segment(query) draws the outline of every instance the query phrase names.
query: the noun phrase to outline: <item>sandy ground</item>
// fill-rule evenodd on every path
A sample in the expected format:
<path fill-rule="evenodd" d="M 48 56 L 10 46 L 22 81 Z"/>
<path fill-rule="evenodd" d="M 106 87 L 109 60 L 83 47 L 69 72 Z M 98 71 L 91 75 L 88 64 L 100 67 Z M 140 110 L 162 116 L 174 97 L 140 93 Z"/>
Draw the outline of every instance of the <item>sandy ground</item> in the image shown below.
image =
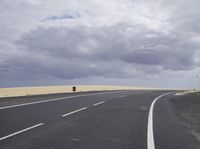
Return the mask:
<path fill-rule="evenodd" d="M 28 87 L 10 88 L 0 88 L 0 97 L 7 97 L 24 96 L 34 95 L 45 94 L 62 93 L 71 93 L 72 91 L 72 86 L 45 86 L 43 87 Z M 137 87 L 119 86 L 76 86 L 76 88 L 77 92 L 88 91 L 94 91 L 111 90 L 121 90 L 138 89 L 145 89 L 141 87 Z"/>
<path fill-rule="evenodd" d="M 180 120 L 183 124 L 184 125 L 190 128 L 191 132 L 199 139 L 200 142 L 200 92 L 186 92 L 182 94 L 177 94 L 173 97 L 172 97 L 170 101 L 172 105 L 175 112 L 179 118 Z"/>

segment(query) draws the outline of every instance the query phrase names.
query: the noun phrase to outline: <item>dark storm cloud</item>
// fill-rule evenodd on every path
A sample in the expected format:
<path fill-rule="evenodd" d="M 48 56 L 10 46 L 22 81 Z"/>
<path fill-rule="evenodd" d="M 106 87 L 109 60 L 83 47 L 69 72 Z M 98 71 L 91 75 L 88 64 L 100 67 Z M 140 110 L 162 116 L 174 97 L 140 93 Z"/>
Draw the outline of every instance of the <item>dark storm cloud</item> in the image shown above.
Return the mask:
<path fill-rule="evenodd" d="M 91 59 L 72 58 L 55 56 L 54 54 L 51 55 L 34 52 L 30 52 L 28 53 L 24 52 L 24 54 L 21 54 L 17 56 L 15 56 L 10 59 L 9 58 L 3 61 L 0 65 L 1 74 L 4 79 L 8 78 L 8 79 L 13 75 L 19 79 L 22 80 L 29 77 L 34 79 L 35 78 L 31 76 L 34 75 L 39 77 L 40 76 L 49 76 L 62 79 L 70 79 L 87 77 L 92 76 L 118 77 L 123 77 L 129 75 L 123 69 L 119 69 L 119 65 L 123 65 L 124 64 L 117 61 L 108 61 L 106 62 L 97 60 L 93 61 L 89 60 Z"/>
<path fill-rule="evenodd" d="M 68 60 L 75 60 L 78 65 L 87 60 L 91 63 L 97 63 L 106 61 L 108 63 L 113 60 L 125 61 L 125 63 L 134 64 L 151 65 L 160 66 L 164 69 L 179 70 L 185 70 L 190 69 L 195 66 L 194 59 L 194 55 L 195 49 L 199 46 L 192 43 L 178 35 L 175 37 L 168 35 L 168 36 L 160 34 L 154 33 L 157 36 L 149 38 L 144 36 L 154 34 L 151 32 L 145 31 L 144 29 L 136 32 L 132 26 L 124 25 L 119 25 L 108 27 L 81 27 L 79 26 L 75 28 L 39 28 L 23 36 L 18 42 L 19 46 L 23 47 L 24 49 L 28 49 L 30 53 L 37 53 L 52 56 L 56 58 L 62 58 L 63 61 Z M 93 69 L 89 74 L 97 74 Z"/>

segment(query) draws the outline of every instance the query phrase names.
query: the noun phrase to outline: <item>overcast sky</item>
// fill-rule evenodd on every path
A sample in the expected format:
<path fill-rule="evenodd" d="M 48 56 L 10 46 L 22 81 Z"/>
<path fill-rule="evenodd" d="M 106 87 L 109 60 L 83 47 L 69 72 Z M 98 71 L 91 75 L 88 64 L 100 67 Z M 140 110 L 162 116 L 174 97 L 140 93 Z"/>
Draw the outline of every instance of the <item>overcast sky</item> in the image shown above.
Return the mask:
<path fill-rule="evenodd" d="M 93 84 L 124 85 L 153 87 L 192 88 L 200 86 L 200 0 L 108 0 L 104 1 L 100 0 L 0 0 L 0 87 L 30 86 L 49 85 Z"/>

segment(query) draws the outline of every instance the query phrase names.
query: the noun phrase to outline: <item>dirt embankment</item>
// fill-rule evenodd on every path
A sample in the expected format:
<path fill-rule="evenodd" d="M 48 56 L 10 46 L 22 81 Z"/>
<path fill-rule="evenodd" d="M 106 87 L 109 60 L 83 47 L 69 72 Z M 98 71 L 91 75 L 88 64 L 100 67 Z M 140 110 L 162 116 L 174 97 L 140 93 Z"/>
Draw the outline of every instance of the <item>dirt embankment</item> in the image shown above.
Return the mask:
<path fill-rule="evenodd" d="M 191 93 L 182 94 L 178 94 L 174 96 L 170 99 L 170 102 L 173 107 L 174 110 L 177 115 L 182 123 L 186 126 L 190 128 L 191 132 L 200 140 L 200 92 L 189 92 Z"/>

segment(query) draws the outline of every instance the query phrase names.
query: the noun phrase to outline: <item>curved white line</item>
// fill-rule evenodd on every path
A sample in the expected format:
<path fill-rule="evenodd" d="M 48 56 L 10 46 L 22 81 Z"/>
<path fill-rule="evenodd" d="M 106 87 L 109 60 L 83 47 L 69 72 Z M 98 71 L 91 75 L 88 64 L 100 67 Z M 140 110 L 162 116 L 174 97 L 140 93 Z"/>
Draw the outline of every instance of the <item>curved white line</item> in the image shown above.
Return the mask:
<path fill-rule="evenodd" d="M 155 102 L 162 97 L 167 95 L 171 93 L 171 92 L 167 93 L 161 95 L 155 99 L 154 100 L 151 105 L 150 107 L 148 119 L 148 123 L 147 136 L 147 149 L 155 149 L 154 137 L 153 128 L 153 111 Z"/>

